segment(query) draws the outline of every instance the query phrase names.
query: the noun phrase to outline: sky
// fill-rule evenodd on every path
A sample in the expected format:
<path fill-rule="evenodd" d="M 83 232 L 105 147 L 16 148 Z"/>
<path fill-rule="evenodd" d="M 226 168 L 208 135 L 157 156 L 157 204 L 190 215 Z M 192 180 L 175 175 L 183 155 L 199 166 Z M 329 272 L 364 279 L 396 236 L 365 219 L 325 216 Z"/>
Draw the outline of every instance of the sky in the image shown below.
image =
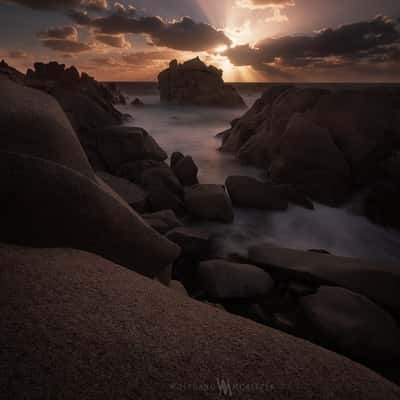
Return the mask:
<path fill-rule="evenodd" d="M 160 71 L 166 68 L 172 58 L 182 62 L 198 56 L 205 62 L 224 70 L 224 81 L 277 82 L 400 82 L 400 0 L 118 0 L 0 0 L 0 58 L 24 72 L 36 62 L 58 61 L 67 65 L 73 65 L 102 81 L 155 81 Z"/>

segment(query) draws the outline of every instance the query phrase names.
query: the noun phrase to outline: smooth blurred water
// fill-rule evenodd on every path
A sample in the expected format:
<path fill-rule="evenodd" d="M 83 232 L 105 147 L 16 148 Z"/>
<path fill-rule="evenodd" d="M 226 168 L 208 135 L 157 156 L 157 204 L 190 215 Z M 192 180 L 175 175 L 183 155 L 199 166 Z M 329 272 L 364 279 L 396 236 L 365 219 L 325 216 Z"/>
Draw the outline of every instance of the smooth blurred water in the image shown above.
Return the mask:
<path fill-rule="evenodd" d="M 339 209 L 332 208 L 317 204 L 314 212 L 293 206 L 286 212 L 275 212 L 235 209 L 235 222 L 231 224 L 197 223 L 198 227 L 215 234 L 222 254 L 233 253 L 245 254 L 249 245 L 266 242 L 285 247 L 301 249 L 325 249 L 337 255 L 365 258 L 380 262 L 400 262 L 400 233 L 373 224 L 365 218 L 354 213 L 352 205 Z M 158 93 L 153 90 L 137 93 L 130 87 L 129 100 L 139 97 L 146 105 L 142 108 L 136 108 L 130 105 L 119 107 L 122 112 L 131 114 L 134 120 L 128 124 L 142 127 L 148 131 L 169 154 L 178 151 L 192 156 L 199 167 L 199 178 L 202 183 L 224 183 L 228 175 L 241 175 L 262 176 L 262 171 L 240 165 L 234 156 L 221 153 L 217 150 L 221 143 L 214 135 L 228 128 L 231 120 L 244 114 L 244 110 L 229 110 L 172 106 L 160 106 Z M 257 91 L 243 91 L 246 104 L 251 105 L 261 94 Z"/>

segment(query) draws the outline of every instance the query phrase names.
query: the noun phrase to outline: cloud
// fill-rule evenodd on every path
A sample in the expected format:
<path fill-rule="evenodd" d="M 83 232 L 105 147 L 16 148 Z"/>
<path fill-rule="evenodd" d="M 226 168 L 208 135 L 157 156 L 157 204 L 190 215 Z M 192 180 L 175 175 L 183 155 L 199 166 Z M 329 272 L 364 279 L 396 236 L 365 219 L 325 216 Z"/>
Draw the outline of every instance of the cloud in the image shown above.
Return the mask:
<path fill-rule="evenodd" d="M 336 68 L 359 64 L 372 64 L 382 62 L 395 62 L 399 56 L 400 42 L 400 33 L 395 21 L 387 17 L 379 16 L 371 20 L 341 26 L 335 29 L 324 29 L 311 36 L 287 36 L 279 38 L 268 38 L 259 42 L 253 47 L 246 45 L 229 49 L 224 53 L 235 66 L 251 66 L 255 69 L 261 70 L 260 66 L 266 66 L 280 69 L 282 72 L 290 69 L 319 68 Z"/>
<path fill-rule="evenodd" d="M 17 50 L 12 50 L 8 52 L 8 57 L 14 59 L 24 59 L 28 57 L 28 56 L 25 52 Z"/>
<path fill-rule="evenodd" d="M 64 39 L 76 41 L 78 38 L 78 33 L 77 29 L 73 26 L 66 26 L 64 27 L 60 27 L 52 28 L 42 31 L 37 34 L 38 37 L 42 39 Z"/>
<path fill-rule="evenodd" d="M 294 0 L 237 0 L 236 5 L 241 8 L 258 9 L 277 8 L 275 9 L 283 8 L 291 6 L 294 6 L 295 4 Z"/>
<path fill-rule="evenodd" d="M 130 47 L 130 44 L 126 39 L 125 35 L 115 35 L 101 34 L 97 34 L 95 37 L 96 40 L 102 43 L 112 47 L 119 48 L 125 48 Z"/>
<path fill-rule="evenodd" d="M 169 61 L 177 57 L 177 53 L 173 51 L 153 51 L 151 52 L 138 52 L 126 54 L 122 56 L 123 61 L 128 64 L 135 65 L 142 64 L 146 64 L 150 62 L 159 61 Z"/>
<path fill-rule="evenodd" d="M 66 26 L 62 27 L 55 27 L 44 30 L 37 33 L 37 36 L 40 40 L 43 46 L 55 51 L 58 51 L 68 53 L 78 53 L 90 50 L 91 48 L 88 44 L 78 41 L 78 33 L 77 29 L 73 26 Z"/>
<path fill-rule="evenodd" d="M 51 10 L 54 9 L 72 9 L 81 8 L 89 10 L 99 11 L 107 9 L 108 5 L 107 0 L 7 0 L 11 3 L 19 4 L 19 5 L 35 9 Z"/>
<path fill-rule="evenodd" d="M 70 53 L 78 53 L 86 51 L 91 50 L 91 48 L 88 44 L 72 40 L 58 39 L 46 39 L 42 40 L 42 44 L 46 47 L 52 50 L 61 52 Z"/>
<path fill-rule="evenodd" d="M 231 41 L 223 32 L 216 29 L 208 24 L 195 22 L 189 17 L 185 17 L 171 21 L 165 21 L 159 17 L 153 16 L 138 17 L 129 15 L 125 12 L 116 12 L 108 16 L 96 18 L 91 18 L 85 13 L 73 11 L 68 15 L 78 24 L 94 28 L 98 33 L 105 34 L 147 34 L 154 45 L 167 47 L 178 50 L 189 51 L 201 51 L 208 50 L 223 45 L 230 45 Z"/>

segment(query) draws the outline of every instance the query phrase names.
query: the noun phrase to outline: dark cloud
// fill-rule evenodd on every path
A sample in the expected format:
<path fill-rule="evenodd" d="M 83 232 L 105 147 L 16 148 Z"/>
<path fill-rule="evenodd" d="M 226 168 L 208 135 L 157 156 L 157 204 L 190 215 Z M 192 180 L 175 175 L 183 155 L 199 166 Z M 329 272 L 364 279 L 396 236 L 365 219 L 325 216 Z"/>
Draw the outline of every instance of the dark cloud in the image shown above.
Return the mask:
<path fill-rule="evenodd" d="M 90 10 L 100 11 L 106 9 L 108 6 L 107 0 L 8 0 L 8 2 L 17 4 L 34 9 L 42 9 L 46 10 L 59 9 L 69 9 L 82 8 Z"/>
<path fill-rule="evenodd" d="M 288 36 L 274 39 L 270 38 L 258 42 L 254 47 L 247 46 L 239 46 L 229 49 L 224 53 L 235 66 L 252 66 L 260 71 L 260 66 L 269 66 L 283 70 L 287 68 L 303 68 L 308 67 L 329 68 L 342 67 L 358 63 L 394 62 L 398 60 L 400 41 L 400 33 L 396 22 L 388 17 L 378 16 L 372 20 L 341 26 L 336 29 L 324 29 L 311 36 Z"/>
<path fill-rule="evenodd" d="M 153 16 L 141 17 L 133 17 L 123 12 L 117 12 L 109 16 L 90 19 L 88 15 L 81 12 L 70 12 L 70 17 L 78 24 L 93 27 L 98 33 L 109 34 L 123 34 L 127 33 L 136 34 L 148 34 L 153 44 L 157 46 L 163 46 L 178 50 L 197 51 L 202 51 L 211 49 L 220 45 L 227 45 L 231 44 L 230 39 L 221 31 L 217 30 L 209 24 L 195 22 L 191 18 L 186 17 L 170 22 L 165 21 L 158 17 Z"/>
<path fill-rule="evenodd" d="M 51 28 L 47 30 L 39 32 L 37 36 L 42 39 L 60 39 L 77 40 L 78 34 L 77 30 L 75 27 L 71 26 L 64 26 L 66 27 L 61 27 Z"/>
<path fill-rule="evenodd" d="M 46 47 L 52 50 L 57 51 L 68 53 L 78 53 L 90 50 L 91 48 L 90 46 L 84 43 L 72 40 L 56 39 L 46 39 L 42 40 L 42 44 Z"/>
<path fill-rule="evenodd" d="M 117 48 L 122 48 L 129 47 L 129 43 L 126 40 L 125 36 L 123 35 L 115 35 L 101 34 L 97 34 L 95 37 L 96 40 L 109 46 Z"/>

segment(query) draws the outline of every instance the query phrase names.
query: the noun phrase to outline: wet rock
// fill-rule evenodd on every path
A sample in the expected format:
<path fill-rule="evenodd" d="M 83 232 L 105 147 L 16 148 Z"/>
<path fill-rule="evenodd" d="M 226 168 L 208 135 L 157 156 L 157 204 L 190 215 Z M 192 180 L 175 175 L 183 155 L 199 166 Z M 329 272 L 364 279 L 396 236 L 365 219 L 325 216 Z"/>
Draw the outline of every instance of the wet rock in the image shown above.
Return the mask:
<path fill-rule="evenodd" d="M 209 235 L 193 228 L 185 227 L 180 227 L 172 230 L 167 233 L 167 238 L 178 245 L 182 250 L 182 254 L 187 255 L 191 255 L 204 256 L 209 253 L 211 245 Z"/>
<path fill-rule="evenodd" d="M 199 279 L 203 288 L 210 298 L 228 299 L 233 298 L 247 298 L 249 299 L 267 295 L 271 291 L 274 286 L 274 282 L 268 273 L 253 265 L 232 263 L 222 260 L 211 260 L 200 263 L 198 273 Z"/>
<path fill-rule="evenodd" d="M 268 183 L 265 183 L 251 177 L 241 176 L 229 176 L 226 181 L 226 187 L 232 201 L 236 207 L 252 208 L 272 210 L 284 210 L 288 208 L 288 201 L 284 191 L 280 190 L 280 188 Z"/>
<path fill-rule="evenodd" d="M 207 220 L 219 221 L 228 223 L 233 221 L 234 217 L 231 200 L 227 194 L 224 186 L 220 185 L 203 184 L 199 184 L 185 189 L 185 206 L 190 213 L 195 217 L 200 219 Z"/>

